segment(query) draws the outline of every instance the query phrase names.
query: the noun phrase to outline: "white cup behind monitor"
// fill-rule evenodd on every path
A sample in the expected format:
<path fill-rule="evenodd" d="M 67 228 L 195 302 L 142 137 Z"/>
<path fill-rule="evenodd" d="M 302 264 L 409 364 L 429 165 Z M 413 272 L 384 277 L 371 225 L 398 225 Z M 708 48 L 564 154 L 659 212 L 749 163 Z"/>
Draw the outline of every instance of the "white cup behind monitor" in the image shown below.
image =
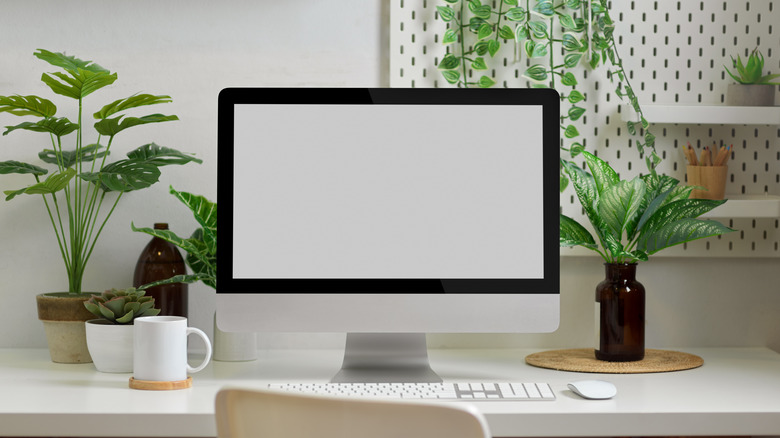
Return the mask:
<path fill-rule="evenodd" d="M 195 373 L 204 369 L 210 360 L 212 351 L 211 344 L 206 334 L 199 329 L 187 326 L 187 318 L 175 316 L 148 316 L 134 319 L 134 345 L 133 378 L 136 381 L 167 382 L 176 382 L 188 380 L 188 373 Z M 187 337 L 191 334 L 196 334 L 202 338 L 206 347 L 206 354 L 201 364 L 196 367 L 191 367 L 187 361 Z"/>

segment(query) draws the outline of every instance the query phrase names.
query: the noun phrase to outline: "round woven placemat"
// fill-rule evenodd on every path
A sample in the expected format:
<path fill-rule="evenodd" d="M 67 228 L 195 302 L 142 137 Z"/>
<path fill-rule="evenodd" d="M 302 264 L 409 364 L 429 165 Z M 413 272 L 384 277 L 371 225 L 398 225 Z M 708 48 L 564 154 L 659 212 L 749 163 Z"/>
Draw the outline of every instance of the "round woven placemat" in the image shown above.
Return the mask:
<path fill-rule="evenodd" d="M 703 366 L 703 360 L 698 356 L 682 352 L 663 350 L 645 349 L 645 359 L 639 361 L 627 362 L 609 362 L 597 360 L 593 349 L 566 349 L 541 352 L 526 356 L 526 362 L 531 365 L 539 367 L 565 371 L 596 373 L 623 374 L 642 373 L 654 373 L 686 370 Z"/>

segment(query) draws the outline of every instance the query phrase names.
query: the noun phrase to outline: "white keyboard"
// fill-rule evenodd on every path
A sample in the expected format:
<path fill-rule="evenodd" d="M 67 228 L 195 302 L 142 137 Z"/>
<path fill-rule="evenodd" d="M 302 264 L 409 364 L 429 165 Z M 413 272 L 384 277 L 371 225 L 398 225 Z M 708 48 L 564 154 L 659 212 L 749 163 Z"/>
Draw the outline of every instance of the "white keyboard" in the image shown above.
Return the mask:
<path fill-rule="evenodd" d="M 477 383 L 468 383 L 295 383 L 269 384 L 268 388 L 272 390 L 295 392 L 310 394 L 385 399 L 428 399 L 451 400 L 478 400 L 545 401 L 555 400 L 555 396 L 549 385 L 545 383 Z"/>

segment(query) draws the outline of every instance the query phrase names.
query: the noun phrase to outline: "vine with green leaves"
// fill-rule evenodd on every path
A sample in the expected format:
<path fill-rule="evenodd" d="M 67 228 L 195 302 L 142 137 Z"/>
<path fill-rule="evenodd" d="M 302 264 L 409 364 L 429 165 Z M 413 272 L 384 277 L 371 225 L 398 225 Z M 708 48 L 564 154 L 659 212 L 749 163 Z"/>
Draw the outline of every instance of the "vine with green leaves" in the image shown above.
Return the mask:
<path fill-rule="evenodd" d="M 563 137 L 569 141 L 570 145 L 561 144 L 561 148 L 574 158 L 584 150 L 583 142 L 578 140 L 580 134 L 573 122 L 580 120 L 587 111 L 580 103 L 587 101 L 587 96 L 576 89 L 578 82 L 572 70 L 585 62 L 592 70 L 602 64 L 608 66 L 608 76 L 616 86 L 615 91 L 620 99 L 627 99 L 638 116 L 638 122 L 627 121 L 627 130 L 632 135 L 641 135 L 643 139 L 636 142 L 640 157 L 644 155 L 647 167 L 651 174 L 655 174 L 655 167 L 662 161 L 655 151 L 655 140 L 625 71 L 614 38 L 614 21 L 610 18 L 607 0 L 526 0 L 523 6 L 516 0 L 496 0 L 497 5 L 484 4 L 479 0 L 442 0 L 445 4 L 437 7 L 438 17 L 449 24 L 442 38 L 442 44 L 447 46 L 447 53 L 439 62 L 437 67 L 446 81 L 459 87 L 493 87 L 496 83 L 495 79 L 486 73 L 491 68 L 489 64 L 502 46 L 512 42 L 521 46 L 528 59 L 545 61 L 531 64 L 521 75 L 531 82 L 531 87 L 546 87 L 558 89 L 562 100 L 571 104 L 561 118 Z M 568 185 L 568 176 L 561 172 L 561 191 Z M 555 54 L 562 55 L 562 62 L 557 60 Z M 470 79 L 476 75 L 480 77 L 475 80 Z"/>

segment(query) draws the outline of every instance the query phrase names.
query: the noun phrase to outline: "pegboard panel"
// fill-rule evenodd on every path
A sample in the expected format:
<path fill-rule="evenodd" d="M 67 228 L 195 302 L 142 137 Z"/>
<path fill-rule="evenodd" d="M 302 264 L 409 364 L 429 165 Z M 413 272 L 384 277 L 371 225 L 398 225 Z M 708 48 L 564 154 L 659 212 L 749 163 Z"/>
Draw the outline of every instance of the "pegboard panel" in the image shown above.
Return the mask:
<path fill-rule="evenodd" d="M 616 24 L 617 45 L 630 81 L 641 104 L 724 105 L 727 85 L 733 82 L 722 66 L 731 66 L 731 56 L 745 56 L 757 46 L 765 57 L 765 73 L 780 73 L 780 8 L 770 0 L 730 2 L 719 0 L 693 1 L 686 0 L 630 1 L 611 1 L 610 14 Z M 656 149 L 663 161 L 657 170 L 685 182 L 685 163 L 681 147 L 689 142 L 698 148 L 710 145 L 733 145 L 735 151 L 729 164 L 727 193 L 780 195 L 780 125 L 759 125 L 655 124 L 650 128 L 656 136 Z M 448 49 L 439 42 L 448 25 L 437 17 L 436 6 L 445 6 L 444 0 L 392 0 L 390 42 L 390 87 L 450 87 L 435 67 Z M 579 139 L 588 149 L 607 161 L 622 175 L 636 175 L 648 171 L 635 146 L 638 138 L 628 133 L 622 116 L 626 103 L 615 94 L 606 66 L 593 69 L 581 66 L 572 70 L 580 83 L 574 88 L 586 95 L 588 101 L 577 104 L 587 108 L 586 115 L 575 124 L 582 135 Z M 657 255 L 676 256 L 747 257 L 780 257 L 780 231 L 777 218 L 726 219 L 721 222 L 739 230 L 728 235 L 694 242 L 665 250 Z M 498 67 L 486 72 L 497 82 L 496 87 L 529 87 L 530 83 L 521 74 L 537 60 L 528 60 L 517 43 L 506 41 L 489 65 Z M 573 191 L 570 187 L 561 194 L 561 212 L 587 223 Z M 595 254 L 587 250 L 563 249 L 561 254 Z M 557 28 L 555 35 L 559 37 L 563 32 Z"/>

